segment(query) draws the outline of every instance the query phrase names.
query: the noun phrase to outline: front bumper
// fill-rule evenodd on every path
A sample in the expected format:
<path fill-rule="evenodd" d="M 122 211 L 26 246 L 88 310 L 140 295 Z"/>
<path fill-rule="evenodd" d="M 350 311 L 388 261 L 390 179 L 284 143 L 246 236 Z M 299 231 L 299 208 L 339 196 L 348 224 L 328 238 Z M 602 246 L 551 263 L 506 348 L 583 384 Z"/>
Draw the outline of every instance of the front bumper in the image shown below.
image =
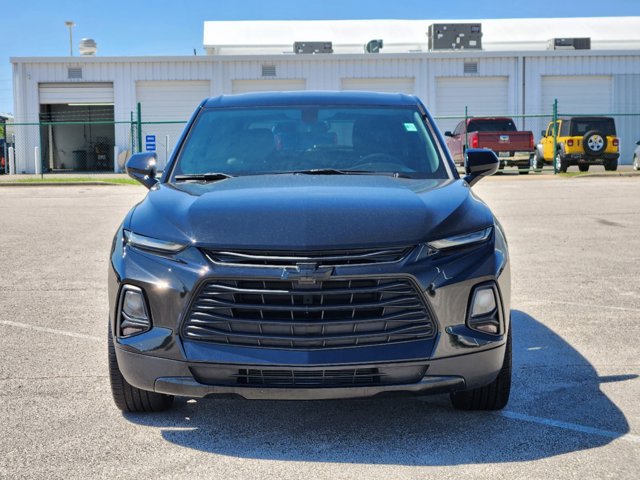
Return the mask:
<path fill-rule="evenodd" d="M 326 387 L 301 385 L 291 386 L 278 386 L 214 385 L 199 382 L 194 376 L 194 370 L 208 368 L 228 371 L 238 369 L 260 369 L 261 365 L 236 365 L 202 364 L 178 361 L 134 353 L 120 348 L 116 349 L 119 367 L 128 382 L 140 389 L 173 395 L 199 398 L 231 395 L 251 399 L 294 400 L 313 400 L 369 397 L 386 394 L 410 394 L 417 395 L 441 393 L 466 389 L 488 384 L 495 379 L 502 365 L 506 346 L 501 346 L 473 354 L 415 363 L 371 364 L 358 366 L 364 368 L 394 369 L 426 372 L 416 381 L 362 386 L 358 385 Z M 326 366 L 295 367 L 297 372 L 312 372 L 321 369 L 327 370 Z M 335 370 L 355 367 L 353 365 L 338 365 L 330 368 Z"/>

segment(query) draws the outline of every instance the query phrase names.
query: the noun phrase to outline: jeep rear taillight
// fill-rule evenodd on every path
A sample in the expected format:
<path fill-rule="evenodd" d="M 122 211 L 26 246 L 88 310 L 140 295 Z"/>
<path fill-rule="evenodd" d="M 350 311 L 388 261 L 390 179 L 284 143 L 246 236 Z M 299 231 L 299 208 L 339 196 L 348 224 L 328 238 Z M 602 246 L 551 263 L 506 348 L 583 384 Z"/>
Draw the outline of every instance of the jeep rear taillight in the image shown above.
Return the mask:
<path fill-rule="evenodd" d="M 575 144 L 574 143 L 573 139 L 568 139 L 567 142 L 567 146 L 571 147 Z"/>
<path fill-rule="evenodd" d="M 617 138 L 612 140 L 614 141 L 612 142 L 613 146 L 617 147 L 619 145 L 619 141 Z"/>

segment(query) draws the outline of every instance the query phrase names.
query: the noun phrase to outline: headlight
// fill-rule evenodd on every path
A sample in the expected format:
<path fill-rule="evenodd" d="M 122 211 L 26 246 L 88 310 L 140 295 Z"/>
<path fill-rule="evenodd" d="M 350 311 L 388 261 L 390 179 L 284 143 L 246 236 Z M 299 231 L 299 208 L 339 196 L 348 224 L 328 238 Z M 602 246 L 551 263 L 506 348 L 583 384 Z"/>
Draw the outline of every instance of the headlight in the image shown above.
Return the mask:
<path fill-rule="evenodd" d="M 491 235 L 493 227 L 491 227 L 471 233 L 454 236 L 428 242 L 427 245 L 432 249 L 439 250 L 463 246 L 469 245 L 486 241 Z"/>
<path fill-rule="evenodd" d="M 167 253 L 176 253 L 184 249 L 186 245 L 168 241 L 161 240 L 137 234 L 127 230 L 123 230 L 125 242 L 129 245 L 144 249 Z"/>

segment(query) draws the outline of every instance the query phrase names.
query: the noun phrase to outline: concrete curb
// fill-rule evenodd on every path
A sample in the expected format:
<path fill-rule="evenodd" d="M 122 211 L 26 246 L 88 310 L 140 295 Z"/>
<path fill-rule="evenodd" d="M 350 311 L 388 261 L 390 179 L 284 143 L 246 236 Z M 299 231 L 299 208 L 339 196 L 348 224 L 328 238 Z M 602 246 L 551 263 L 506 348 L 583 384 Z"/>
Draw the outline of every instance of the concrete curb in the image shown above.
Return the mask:
<path fill-rule="evenodd" d="M 590 178 L 621 177 L 640 177 L 640 172 L 617 172 L 607 173 L 601 172 L 603 173 L 587 173 L 570 177 L 570 178 L 574 179 L 583 178 Z"/>
<path fill-rule="evenodd" d="M 115 183 L 95 181 L 89 181 L 85 182 L 0 182 L 0 187 L 23 187 L 54 186 L 135 186 L 137 185 L 129 184 Z"/>

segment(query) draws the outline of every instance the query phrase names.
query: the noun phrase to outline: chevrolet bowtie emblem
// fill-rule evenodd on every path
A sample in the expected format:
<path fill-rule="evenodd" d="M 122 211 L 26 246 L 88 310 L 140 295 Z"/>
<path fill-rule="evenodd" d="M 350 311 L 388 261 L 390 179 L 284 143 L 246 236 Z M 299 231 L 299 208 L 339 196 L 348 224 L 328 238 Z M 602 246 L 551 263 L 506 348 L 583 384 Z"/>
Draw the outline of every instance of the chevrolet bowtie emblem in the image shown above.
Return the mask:
<path fill-rule="evenodd" d="M 298 262 L 295 267 L 284 267 L 282 273 L 281 278 L 284 279 L 295 280 L 300 284 L 313 285 L 320 281 L 330 278 L 333 272 L 333 267 L 329 266 L 318 266 L 318 264 L 314 262 Z"/>

